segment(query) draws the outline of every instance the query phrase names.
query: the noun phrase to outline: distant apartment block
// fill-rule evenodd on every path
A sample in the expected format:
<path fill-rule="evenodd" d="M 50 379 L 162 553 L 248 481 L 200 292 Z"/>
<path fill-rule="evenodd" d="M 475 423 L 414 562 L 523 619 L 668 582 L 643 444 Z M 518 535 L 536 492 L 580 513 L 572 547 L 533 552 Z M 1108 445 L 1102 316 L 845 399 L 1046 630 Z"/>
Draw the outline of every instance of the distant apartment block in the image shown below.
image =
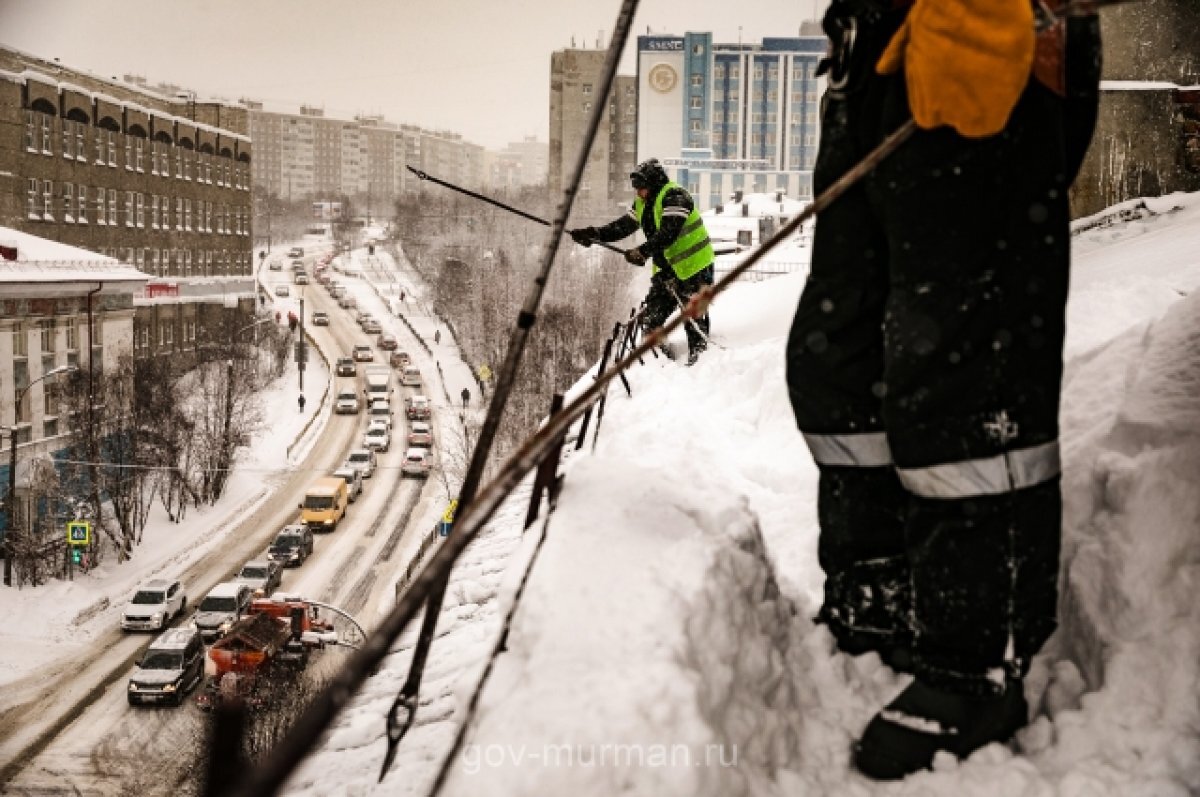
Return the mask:
<path fill-rule="evenodd" d="M 601 217 L 620 211 L 632 198 L 628 176 L 637 162 L 635 152 L 637 104 L 637 91 L 634 77 L 617 76 L 608 99 L 599 95 L 602 67 L 607 51 L 599 49 L 564 49 L 551 55 L 548 186 L 555 198 L 565 189 L 579 155 L 579 147 L 586 134 L 588 122 L 596 103 L 602 103 L 603 112 L 597 135 L 590 150 L 576 204 L 580 214 Z"/>
<path fill-rule="evenodd" d="M 409 166 L 473 188 L 485 188 L 488 182 L 483 147 L 464 140 L 459 134 L 446 131 L 431 131 L 412 125 L 392 123 L 381 117 L 361 115 L 351 119 L 328 118 L 320 107 L 302 106 L 296 113 L 265 110 L 260 102 L 242 100 L 249 116 L 249 125 L 256 155 L 251 175 L 256 194 L 291 201 L 331 201 L 348 197 L 359 209 L 370 209 L 375 216 L 390 216 L 396 198 L 417 196 L 427 186 L 408 170 Z"/>
<path fill-rule="evenodd" d="M 704 210 L 717 206 L 737 191 L 764 193 L 781 191 L 795 198 L 810 197 L 819 133 L 819 103 L 817 65 L 828 47 L 825 37 L 764 38 L 760 44 L 713 44 L 711 33 L 687 33 L 682 36 L 639 36 L 637 66 L 637 162 L 655 156 L 664 162 L 674 179 L 687 187 Z"/>

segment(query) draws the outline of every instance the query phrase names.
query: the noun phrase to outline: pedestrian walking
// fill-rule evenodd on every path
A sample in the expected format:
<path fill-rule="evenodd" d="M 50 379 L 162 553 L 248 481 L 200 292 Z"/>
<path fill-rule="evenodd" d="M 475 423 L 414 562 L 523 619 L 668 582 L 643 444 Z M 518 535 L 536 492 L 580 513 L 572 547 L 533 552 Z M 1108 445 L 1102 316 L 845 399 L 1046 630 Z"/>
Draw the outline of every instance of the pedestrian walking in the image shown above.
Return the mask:
<path fill-rule="evenodd" d="M 303 414 L 306 403 L 305 395 L 301 393 L 298 399 L 299 411 Z"/>
<path fill-rule="evenodd" d="M 468 406 L 470 399 L 470 392 L 468 388 L 464 387 L 461 392 L 461 396 L 463 403 L 464 409 Z"/>
<path fill-rule="evenodd" d="M 569 234 L 576 243 L 589 248 L 594 242 L 615 242 L 642 229 L 646 242 L 625 252 L 626 262 L 640 267 L 651 260 L 651 287 L 646 296 L 642 324 L 648 330 L 661 326 L 675 310 L 679 310 L 695 294 L 714 281 L 714 252 L 706 228 L 691 196 L 686 189 L 671 180 L 657 159 L 650 159 L 638 165 L 629 177 L 637 196 L 628 214 L 601 227 L 588 227 L 569 230 Z M 689 353 L 687 364 L 692 366 L 707 347 L 710 323 L 708 313 L 686 325 Z"/>
<path fill-rule="evenodd" d="M 436 329 L 438 330 L 435 330 L 434 340 L 435 344 L 440 344 L 440 329 Z"/>
<path fill-rule="evenodd" d="M 816 227 L 810 272 L 787 342 L 787 382 L 797 424 L 819 469 L 819 561 L 827 576 L 818 618 L 850 656 L 872 651 L 916 679 L 869 722 L 853 753 L 854 766 L 873 779 L 897 779 L 930 766 L 939 751 L 964 759 L 981 746 L 1009 739 L 1028 719 L 1023 683 L 1032 659 L 1055 628 L 1061 511 L 1058 417 L 1070 250 L 1068 192 L 1093 131 L 1098 93 L 1099 25 L 1093 9 L 1043 28 L 1062 35 L 1037 37 L 1033 10 L 1063 6 L 1027 0 L 833 0 L 823 22 L 834 49 L 821 68 L 828 71 L 813 192 L 822 192 L 911 116 L 919 130 L 860 184 L 823 211 Z"/>

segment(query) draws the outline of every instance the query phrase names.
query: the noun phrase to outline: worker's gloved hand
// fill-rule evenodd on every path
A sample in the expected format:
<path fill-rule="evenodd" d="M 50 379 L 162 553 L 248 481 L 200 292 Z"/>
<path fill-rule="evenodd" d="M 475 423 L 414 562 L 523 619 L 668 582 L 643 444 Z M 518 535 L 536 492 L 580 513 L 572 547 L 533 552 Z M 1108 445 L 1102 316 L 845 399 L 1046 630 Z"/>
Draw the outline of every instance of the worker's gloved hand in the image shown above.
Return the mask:
<path fill-rule="evenodd" d="M 964 137 L 984 137 L 997 134 L 1004 128 L 1031 75 L 1035 48 L 1034 19 L 1030 0 L 916 0 L 901 28 L 896 33 L 875 67 L 879 74 L 888 74 L 904 68 L 912 116 L 919 127 L 927 129 L 948 125 Z"/>
<path fill-rule="evenodd" d="M 589 247 L 598 240 L 598 230 L 594 227 L 585 227 L 567 231 L 574 242 L 584 247 Z"/>
<path fill-rule="evenodd" d="M 628 250 L 624 253 L 625 260 L 632 265 L 637 266 L 643 266 L 647 259 L 640 249 L 635 247 Z"/>

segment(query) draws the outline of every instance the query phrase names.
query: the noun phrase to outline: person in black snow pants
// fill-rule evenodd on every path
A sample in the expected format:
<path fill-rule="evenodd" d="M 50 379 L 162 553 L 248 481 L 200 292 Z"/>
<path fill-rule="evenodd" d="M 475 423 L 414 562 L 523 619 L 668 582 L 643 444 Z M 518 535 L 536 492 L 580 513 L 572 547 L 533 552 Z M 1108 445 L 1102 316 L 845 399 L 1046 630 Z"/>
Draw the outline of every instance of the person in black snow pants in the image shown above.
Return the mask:
<path fill-rule="evenodd" d="M 571 229 L 567 232 L 577 244 L 588 247 L 594 243 L 618 241 L 642 229 L 646 242 L 625 252 L 625 258 L 631 265 L 642 266 L 649 259 L 652 263 L 651 287 L 645 298 L 642 325 L 647 330 L 659 327 L 677 310 L 682 309 L 693 295 L 714 281 L 714 251 L 706 229 L 692 198 L 685 188 L 672 182 L 657 159 L 650 159 L 638 165 L 629 177 L 637 196 L 628 214 L 601 227 Z M 689 352 L 687 365 L 693 365 L 708 345 L 709 317 L 707 313 L 701 318 L 685 323 Z"/>
<path fill-rule="evenodd" d="M 876 651 L 891 667 L 915 674 L 912 684 L 870 721 L 853 751 L 854 766 L 873 779 L 896 779 L 928 767 L 941 750 L 963 759 L 985 744 L 1006 740 L 1028 721 L 1023 685 L 1031 660 L 1055 629 L 1062 512 L 1058 423 L 1070 249 L 1068 194 L 1095 126 L 1099 78 L 1099 22 L 1093 11 L 1077 5 L 1065 19 L 1043 16 L 1062 1 L 998 0 L 833 0 L 823 23 L 832 43 L 813 189 L 821 193 L 911 117 L 918 129 L 909 140 L 820 215 L 815 231 L 811 268 L 787 342 L 787 383 L 795 418 L 818 469 L 818 558 L 827 578 L 817 620 L 827 626 L 841 651 L 854 655 Z"/>
<path fill-rule="evenodd" d="M 470 400 L 470 392 L 468 388 L 464 387 L 461 392 L 461 396 L 463 403 L 465 409 L 468 405 Z"/>
<path fill-rule="evenodd" d="M 306 404 L 306 400 L 304 395 L 300 393 L 298 400 L 299 412 L 303 413 Z"/>

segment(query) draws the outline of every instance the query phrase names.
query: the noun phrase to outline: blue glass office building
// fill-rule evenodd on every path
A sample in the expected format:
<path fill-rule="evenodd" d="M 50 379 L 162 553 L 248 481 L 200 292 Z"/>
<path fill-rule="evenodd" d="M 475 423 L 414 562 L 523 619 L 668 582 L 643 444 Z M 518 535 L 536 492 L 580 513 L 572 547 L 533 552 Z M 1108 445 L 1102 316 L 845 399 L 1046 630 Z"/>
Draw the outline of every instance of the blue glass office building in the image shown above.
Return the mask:
<path fill-rule="evenodd" d="M 819 97 L 816 68 L 828 45 L 825 37 L 764 38 L 761 44 L 713 44 L 711 33 L 688 33 L 683 36 L 642 36 L 638 38 L 638 105 L 637 160 L 658 157 L 677 181 L 687 186 L 704 210 L 727 201 L 734 192 L 783 192 L 790 197 L 807 198 L 812 196 L 812 173 L 819 136 Z"/>

